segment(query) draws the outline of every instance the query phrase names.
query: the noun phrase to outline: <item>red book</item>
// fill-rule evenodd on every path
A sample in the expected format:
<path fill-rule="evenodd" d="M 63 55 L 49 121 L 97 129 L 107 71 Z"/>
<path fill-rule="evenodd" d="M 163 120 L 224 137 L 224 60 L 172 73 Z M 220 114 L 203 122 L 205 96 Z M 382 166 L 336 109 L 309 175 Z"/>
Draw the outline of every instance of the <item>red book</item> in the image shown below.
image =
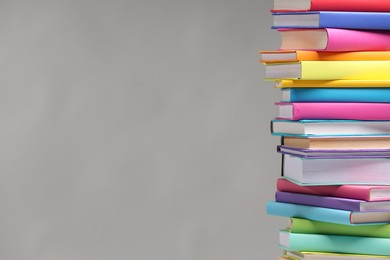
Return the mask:
<path fill-rule="evenodd" d="M 390 103 L 370 103 L 366 102 L 362 103 L 347 103 L 325 102 L 304 102 L 300 103 L 280 102 L 275 103 L 279 108 L 279 114 L 276 119 L 295 120 L 371 120 L 390 120 Z"/>
<path fill-rule="evenodd" d="M 276 183 L 277 189 L 279 191 L 300 193 L 317 195 L 326 196 L 339 197 L 343 198 L 356 199 L 368 201 L 379 201 L 390 200 L 390 186 L 382 186 L 360 185 L 337 185 L 315 186 L 302 186 L 283 178 L 279 178 Z"/>
<path fill-rule="evenodd" d="M 274 7 L 272 12 L 295 11 L 344 11 L 367 12 L 390 12 L 390 1 L 386 0 L 307 0 L 303 1 L 285 0 L 274 0 Z"/>

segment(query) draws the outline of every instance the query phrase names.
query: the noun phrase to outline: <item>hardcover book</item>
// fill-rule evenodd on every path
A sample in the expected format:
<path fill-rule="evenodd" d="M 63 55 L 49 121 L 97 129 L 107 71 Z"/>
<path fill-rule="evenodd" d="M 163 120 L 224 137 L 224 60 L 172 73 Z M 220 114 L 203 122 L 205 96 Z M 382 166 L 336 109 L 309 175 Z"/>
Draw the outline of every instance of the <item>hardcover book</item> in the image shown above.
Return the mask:
<path fill-rule="evenodd" d="M 390 224 L 366 225 L 346 225 L 312 220 L 301 218 L 289 218 L 289 224 L 287 228 L 288 231 L 294 233 L 322 234 L 341 235 L 372 237 L 390 238 Z"/>
<path fill-rule="evenodd" d="M 338 197 L 354 199 L 368 201 L 386 201 L 390 200 L 390 186 L 384 185 L 373 186 L 371 185 L 325 185 L 305 186 L 299 185 L 287 179 L 283 178 L 278 178 L 276 182 L 276 187 L 277 191 L 293 192 L 298 193 Z"/>
<path fill-rule="evenodd" d="M 265 80 L 291 79 L 314 80 L 342 80 L 340 79 L 349 80 L 390 80 L 390 60 L 384 61 L 371 61 L 303 61 L 297 62 L 275 63 L 267 63 L 265 67 Z"/>
<path fill-rule="evenodd" d="M 273 11 L 311 11 L 348 11 L 383 12 L 390 12 L 390 4 L 388 1 L 378 0 L 358 0 L 360 1 L 352 0 L 303 0 L 299 1 L 283 0 L 274 0 Z"/>
<path fill-rule="evenodd" d="M 305 205 L 321 207 L 338 209 L 354 211 L 390 211 L 390 201 L 368 201 L 336 197 L 327 196 L 315 195 L 300 193 L 278 191 L 275 194 L 275 201 L 280 202 L 291 203 Z"/>
<path fill-rule="evenodd" d="M 390 158 L 340 158 L 336 157 L 332 158 L 302 158 L 286 154 L 282 154 L 282 176 L 286 178 L 302 185 L 324 185 L 347 184 L 378 185 L 390 185 L 390 176 L 389 172 L 390 166 Z"/>
<path fill-rule="evenodd" d="M 272 28 L 276 29 L 281 28 L 338 28 L 345 29 L 368 30 L 390 30 L 390 12 L 353 12 L 331 11 L 314 11 L 307 12 L 272 12 L 273 20 L 273 24 Z"/>
<path fill-rule="evenodd" d="M 291 251 L 285 250 L 283 256 L 279 259 L 282 260 L 377 260 L 390 259 L 388 256 L 371 255 L 353 254 L 332 253 L 328 252 L 307 252 Z"/>
<path fill-rule="evenodd" d="M 274 104 L 279 108 L 279 113 L 276 119 L 297 120 L 311 119 L 314 120 L 338 120 L 390 120 L 390 103 L 374 103 L 364 102 L 366 103 L 356 102 L 278 102 Z"/>
<path fill-rule="evenodd" d="M 277 152 L 283 154 L 287 154 L 303 158 L 318 158 L 318 159 L 322 158 L 326 159 L 327 158 L 390 158 L 390 148 L 376 149 L 333 149 L 335 150 L 329 149 L 310 149 L 290 147 L 285 145 L 277 145 Z"/>
<path fill-rule="evenodd" d="M 386 211 L 382 212 L 358 212 L 312 206 L 278 202 L 274 201 L 268 201 L 266 205 L 266 210 L 267 214 L 275 216 L 292 218 L 293 217 L 297 218 L 301 218 L 325 222 L 348 225 L 370 225 L 385 224 L 390 222 L 390 212 Z"/>
<path fill-rule="evenodd" d="M 274 79 L 276 89 L 277 88 L 390 88 L 390 80 L 376 80 L 378 79 L 370 80 L 365 79 L 357 80 L 310 80 L 288 79 Z"/>
<path fill-rule="evenodd" d="M 271 134 L 282 136 L 390 136 L 390 121 L 381 121 L 337 120 L 271 120 Z"/>
<path fill-rule="evenodd" d="M 280 89 L 281 95 L 282 93 L 281 102 L 287 102 L 291 103 L 298 102 L 324 102 L 345 103 L 349 102 L 366 103 L 390 103 L 390 88 L 377 88 L 371 87 L 373 88 L 284 88 Z"/>
<path fill-rule="evenodd" d="M 300 50 L 333 51 L 386 51 L 390 49 L 390 32 L 387 30 L 377 31 L 379 30 L 352 30 L 348 29 L 326 28 L 300 29 L 297 28 L 293 29 L 278 29 L 281 36 L 281 42 L 280 49 L 285 50 L 292 50 L 290 49 Z"/>
<path fill-rule="evenodd" d="M 306 149 L 327 150 L 341 150 L 368 149 L 388 149 L 390 146 L 390 136 L 361 136 L 357 137 L 355 136 L 333 137 L 324 136 L 320 137 L 304 137 L 282 136 L 281 140 L 281 144 L 289 147 Z"/>
<path fill-rule="evenodd" d="M 351 236 L 326 235 L 324 234 L 309 234 L 291 233 L 285 230 L 279 230 L 279 244 L 283 249 L 291 251 L 306 251 L 329 252 L 333 252 L 355 254 L 370 254 L 388 256 L 390 255 L 390 239 L 386 238 L 367 237 Z"/>
<path fill-rule="evenodd" d="M 267 63 L 294 62 L 301 61 L 331 61 L 354 60 L 390 60 L 390 52 L 384 51 L 374 51 L 340 52 L 312 51 L 304 50 L 277 50 L 267 51 L 263 50 L 259 51 L 261 58 L 258 62 Z"/>

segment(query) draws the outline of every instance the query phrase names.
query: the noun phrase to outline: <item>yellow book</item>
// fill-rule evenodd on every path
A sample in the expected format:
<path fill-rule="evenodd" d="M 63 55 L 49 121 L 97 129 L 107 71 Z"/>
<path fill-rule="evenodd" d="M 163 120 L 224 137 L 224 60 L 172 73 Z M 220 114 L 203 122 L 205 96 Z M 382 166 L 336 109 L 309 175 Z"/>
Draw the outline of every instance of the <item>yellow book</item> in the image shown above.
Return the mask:
<path fill-rule="evenodd" d="M 377 260 L 390 259 L 388 256 L 373 255 L 351 254 L 347 254 L 328 252 L 307 252 L 287 251 L 285 250 L 282 257 L 278 258 L 280 259 L 287 260 L 369 260 Z"/>
<path fill-rule="evenodd" d="M 277 63 L 266 63 L 265 79 L 292 79 L 315 80 L 336 80 L 340 79 L 353 80 L 390 80 L 390 60 L 382 61 L 374 61 L 371 60 L 367 61 L 309 61 Z"/>
<path fill-rule="evenodd" d="M 278 88 L 314 88 L 312 87 L 319 88 L 370 88 L 368 87 L 377 88 L 390 88 L 390 80 L 331 80 L 299 80 L 283 79 L 275 80 L 275 87 Z"/>
<path fill-rule="evenodd" d="M 332 61 L 365 60 L 390 60 L 390 51 L 372 51 L 350 52 L 333 52 L 319 51 L 297 50 L 279 50 L 267 51 L 263 50 L 259 51 L 261 58 L 259 61 L 263 63 L 287 62 L 308 61 Z"/>

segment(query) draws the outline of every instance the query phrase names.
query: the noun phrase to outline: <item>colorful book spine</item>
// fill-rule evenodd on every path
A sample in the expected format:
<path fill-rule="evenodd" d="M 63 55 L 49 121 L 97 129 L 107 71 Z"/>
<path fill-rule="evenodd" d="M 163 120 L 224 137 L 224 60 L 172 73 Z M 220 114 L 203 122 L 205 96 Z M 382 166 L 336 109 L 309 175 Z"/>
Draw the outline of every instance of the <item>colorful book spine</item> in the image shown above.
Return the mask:
<path fill-rule="evenodd" d="M 370 103 L 390 103 L 390 88 L 286 88 L 281 90 L 282 94 L 282 102 L 324 102 L 343 103 L 347 102 Z"/>
<path fill-rule="evenodd" d="M 368 201 L 385 201 L 390 200 L 390 186 L 383 185 L 381 186 L 359 185 L 337 185 L 305 186 L 299 185 L 295 183 L 284 178 L 279 177 L 276 182 L 276 187 L 277 191 L 291 192 L 309 194 L 325 196 L 329 196 L 354 199 Z"/>
<path fill-rule="evenodd" d="M 277 202 L 292 203 L 296 204 L 313 206 L 329 208 L 345 210 L 354 211 L 380 211 L 378 210 L 386 211 L 390 211 L 390 202 L 369 202 L 361 200 L 352 199 L 335 197 L 328 196 L 314 195 L 297 193 L 277 191 L 275 194 L 275 199 Z"/>
<path fill-rule="evenodd" d="M 319 79 L 311 80 L 287 79 L 276 79 L 274 82 L 274 86 L 277 88 L 390 88 L 390 80 L 380 80 L 376 79 L 372 80 L 363 79 L 359 80 L 354 79 L 350 80 L 317 80 Z"/>
<path fill-rule="evenodd" d="M 346 102 L 275 102 L 279 109 L 279 115 L 276 119 L 297 120 L 323 120 L 327 119 L 334 120 L 390 120 L 390 103 L 370 103 L 366 102 L 362 103 Z"/>
<path fill-rule="evenodd" d="M 378 0 L 358 0 L 360 1 L 352 0 L 312 0 L 304 1 L 304 4 L 298 5 L 290 0 L 274 0 L 274 6 L 271 12 L 284 11 L 292 11 L 290 10 L 299 11 L 347 11 L 380 12 L 390 12 L 390 4 L 388 1 Z"/>
<path fill-rule="evenodd" d="M 310 11 L 308 12 L 273 12 L 274 24 L 272 28 L 276 29 L 281 28 L 337 28 L 346 29 L 369 30 L 390 30 L 390 12 L 357 12 L 327 11 Z"/>
<path fill-rule="evenodd" d="M 324 51 L 341 52 L 349 51 L 386 51 L 390 50 L 390 32 L 387 30 L 383 31 L 367 30 L 356 30 L 332 28 L 302 29 L 295 28 L 293 29 L 278 29 L 282 39 L 280 49 L 284 50 L 289 49 Z M 300 31 L 307 33 L 306 40 L 314 40 L 319 38 L 313 38 L 312 35 L 315 34 L 322 33 L 323 42 L 312 47 L 301 47 L 295 42 L 306 35 L 298 34 L 296 33 Z M 309 32 L 305 31 L 312 30 Z"/>
<path fill-rule="evenodd" d="M 386 238 L 369 237 L 351 236 L 343 236 L 319 234 L 306 234 L 292 233 L 285 230 L 280 230 L 279 235 L 279 242 L 281 247 L 286 250 L 295 251 L 331 252 L 359 254 L 371 254 L 389 256 L 390 254 L 390 239 Z"/>
<path fill-rule="evenodd" d="M 266 63 L 288 62 L 307 61 L 332 61 L 355 60 L 359 61 L 366 60 L 390 60 L 390 52 L 384 51 L 378 51 L 342 52 L 311 51 L 305 50 L 272 50 L 270 51 L 262 50 L 258 52 L 261 56 L 259 62 Z"/>
<path fill-rule="evenodd" d="M 337 224 L 328 222 L 318 221 L 301 218 L 293 218 L 295 217 L 289 219 L 290 224 L 289 224 L 287 229 L 292 233 L 322 234 L 341 235 L 373 237 L 390 238 L 390 224 L 368 225 L 349 225 Z"/>
<path fill-rule="evenodd" d="M 371 224 L 375 225 L 388 223 L 390 219 L 390 212 L 356 212 L 352 211 L 328 208 L 304 205 L 297 204 L 291 203 L 286 203 L 274 201 L 269 201 L 266 205 L 266 210 L 267 214 L 277 216 L 291 218 L 293 217 L 297 218 L 301 218 L 331 223 L 347 225 L 366 225 Z"/>

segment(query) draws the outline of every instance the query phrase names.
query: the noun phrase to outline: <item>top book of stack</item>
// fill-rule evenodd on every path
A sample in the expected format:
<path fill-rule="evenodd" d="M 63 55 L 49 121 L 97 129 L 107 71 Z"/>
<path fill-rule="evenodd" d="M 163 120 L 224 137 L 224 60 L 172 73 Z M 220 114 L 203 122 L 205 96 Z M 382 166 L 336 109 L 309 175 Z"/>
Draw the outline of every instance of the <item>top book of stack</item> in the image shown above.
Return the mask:
<path fill-rule="evenodd" d="M 363 12 L 390 12 L 390 1 L 384 0 L 325 0 L 274 0 L 274 6 L 272 12 L 293 11 L 340 11 Z"/>

